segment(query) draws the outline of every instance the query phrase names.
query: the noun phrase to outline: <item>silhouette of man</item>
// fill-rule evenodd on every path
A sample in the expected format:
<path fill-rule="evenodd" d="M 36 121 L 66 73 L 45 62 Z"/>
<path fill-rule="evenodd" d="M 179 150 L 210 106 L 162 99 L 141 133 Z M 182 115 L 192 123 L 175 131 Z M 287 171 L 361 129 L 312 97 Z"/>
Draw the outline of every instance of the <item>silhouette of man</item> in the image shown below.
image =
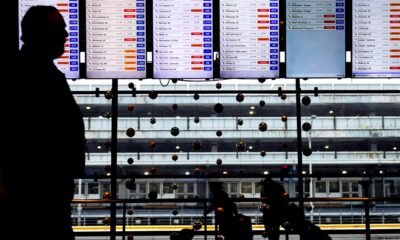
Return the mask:
<path fill-rule="evenodd" d="M 5 214 L 1 213 L 5 227 L 1 226 L 0 239 L 4 240 L 13 239 L 45 239 L 70 240 L 74 239 L 71 220 L 71 208 L 70 204 L 74 193 L 74 178 L 82 177 L 84 173 L 85 155 L 85 145 L 84 126 L 82 114 L 74 99 L 63 73 L 58 70 L 53 61 L 64 53 L 64 45 L 68 36 L 65 29 L 66 25 L 62 16 L 57 9 L 51 6 L 33 6 L 26 13 L 21 23 L 22 33 L 21 39 L 24 43 L 14 62 L 16 71 L 6 83 L 8 90 L 14 91 L 14 98 L 5 105 L 7 116 L 5 120 L 10 133 L 5 136 L 7 141 L 5 148 L 7 158 L 2 158 L 0 166 L 5 190 L 6 201 Z"/>
<path fill-rule="evenodd" d="M 262 181 L 262 187 L 261 192 L 262 204 L 263 218 L 266 234 L 269 240 L 279 240 L 279 227 L 280 225 L 284 226 L 286 230 L 294 231 L 300 234 L 300 239 L 315 240 L 331 240 L 331 238 L 317 226 L 309 221 L 304 219 L 304 214 L 303 210 L 293 203 L 289 204 L 288 195 L 280 184 L 274 181 L 270 178 L 267 178 Z"/>
<path fill-rule="evenodd" d="M 285 188 L 279 184 L 274 181 L 270 178 L 266 178 L 261 182 L 262 186 L 261 190 L 260 195 L 262 199 L 262 203 L 260 209 L 263 213 L 263 221 L 265 229 L 266 234 L 269 240 L 279 240 L 279 228 L 283 218 L 283 214 L 287 205 Z"/>
<path fill-rule="evenodd" d="M 211 192 L 213 196 L 211 206 L 208 207 L 204 213 L 204 214 L 208 214 L 210 212 L 214 210 L 215 212 L 215 221 L 219 228 L 219 232 L 224 236 L 226 240 L 231 240 L 236 239 L 234 232 L 235 219 L 234 217 L 238 214 L 236 206 L 234 202 L 230 198 L 227 193 L 223 190 L 223 186 L 221 182 L 210 182 L 209 184 Z"/>
<path fill-rule="evenodd" d="M 318 226 L 309 221 L 304 219 L 304 214 L 303 210 L 299 208 L 296 204 L 292 203 L 288 205 L 283 221 L 290 224 L 284 226 L 286 230 L 292 230 L 299 233 L 301 239 L 312 240 L 332 240 L 328 234 L 320 229 Z"/>

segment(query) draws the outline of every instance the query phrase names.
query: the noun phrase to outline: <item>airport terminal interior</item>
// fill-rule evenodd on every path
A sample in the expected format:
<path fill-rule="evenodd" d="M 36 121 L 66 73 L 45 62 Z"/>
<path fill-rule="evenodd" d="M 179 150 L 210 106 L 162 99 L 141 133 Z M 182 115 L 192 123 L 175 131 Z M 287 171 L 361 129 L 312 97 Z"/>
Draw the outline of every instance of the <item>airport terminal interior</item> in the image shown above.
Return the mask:
<path fill-rule="evenodd" d="M 251 218 L 253 239 L 266 239 L 262 212 L 269 207 L 262 203 L 261 188 L 264 179 L 270 178 L 284 187 L 289 201 L 299 207 L 307 220 L 316 225 L 334 240 L 367 240 L 400 239 L 400 0 L 171 0 L 36 0 L 18 0 L 19 21 L 31 5 L 55 5 L 66 19 L 69 35 L 65 54 L 54 62 L 66 75 L 71 89 L 84 117 L 87 145 L 85 178 L 76 179 L 72 218 L 77 240 L 113 239 L 173 239 L 173 233 L 185 228 L 195 229 L 194 239 L 223 239 L 215 224 L 215 213 L 203 214 L 212 199 L 209 182 L 221 182 L 226 192 L 235 202 L 240 213 Z M 280 226 L 281 239 L 300 240 L 299 233 L 286 222 Z"/>

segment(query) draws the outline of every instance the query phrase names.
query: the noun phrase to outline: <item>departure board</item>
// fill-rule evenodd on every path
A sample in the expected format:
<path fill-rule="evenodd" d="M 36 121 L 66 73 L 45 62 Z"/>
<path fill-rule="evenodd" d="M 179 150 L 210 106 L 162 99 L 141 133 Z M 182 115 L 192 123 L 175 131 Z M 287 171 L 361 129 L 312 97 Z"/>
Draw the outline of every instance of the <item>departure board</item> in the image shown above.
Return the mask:
<path fill-rule="evenodd" d="M 223 78 L 275 78 L 279 76 L 279 4 L 278 0 L 220 0 L 220 76 Z"/>
<path fill-rule="evenodd" d="M 40 5 L 48 5 L 56 7 L 63 16 L 64 19 L 67 26 L 66 29 L 69 35 L 65 44 L 65 50 L 64 54 L 60 57 L 54 60 L 57 67 L 65 74 L 66 78 L 74 79 L 79 78 L 80 74 L 79 73 L 79 19 L 78 15 L 79 11 L 79 7 L 78 0 L 19 0 L 19 27 L 23 17 L 27 11 L 31 6 Z M 20 47 L 22 47 L 23 42 L 20 40 Z M 20 30 L 20 37 L 21 35 L 21 28 Z"/>
<path fill-rule="evenodd" d="M 353 66 L 353 77 L 400 77 L 400 0 L 381 1 L 373 0 L 353 0 L 353 52 L 352 56 Z"/>
<path fill-rule="evenodd" d="M 86 24 L 87 30 L 86 35 L 87 39 L 86 43 L 87 53 L 87 67 L 86 72 L 87 78 L 146 78 L 146 27 L 145 29 L 146 19 L 145 0 L 132 0 L 128 1 L 124 0 L 86 0 Z"/>
<path fill-rule="evenodd" d="M 154 55 L 153 59 L 154 67 L 154 78 L 179 78 L 198 79 L 213 78 L 213 39 L 212 0 L 153 0 L 153 47 Z"/>
<path fill-rule="evenodd" d="M 286 15 L 287 43 L 286 47 L 287 77 L 305 78 L 312 77 L 345 77 L 345 0 L 286 0 Z"/>

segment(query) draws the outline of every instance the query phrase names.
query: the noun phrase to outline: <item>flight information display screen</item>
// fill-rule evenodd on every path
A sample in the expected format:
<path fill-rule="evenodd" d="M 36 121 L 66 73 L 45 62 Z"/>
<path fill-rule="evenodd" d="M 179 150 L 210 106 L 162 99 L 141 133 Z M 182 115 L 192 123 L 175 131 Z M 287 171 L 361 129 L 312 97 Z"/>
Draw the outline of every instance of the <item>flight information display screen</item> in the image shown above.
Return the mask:
<path fill-rule="evenodd" d="M 212 0 L 153 0 L 153 48 L 154 54 L 153 58 L 154 68 L 154 78 L 176 78 L 201 79 L 213 77 L 213 39 Z"/>
<path fill-rule="evenodd" d="M 75 79 L 80 77 L 79 70 L 79 18 L 78 14 L 79 12 L 79 7 L 78 0 L 19 0 L 18 5 L 19 3 L 19 27 L 23 17 L 27 11 L 31 6 L 40 5 L 50 5 L 56 7 L 63 16 L 67 26 L 66 29 L 68 32 L 69 36 L 65 44 L 65 50 L 64 54 L 60 57 L 54 60 L 56 66 L 65 74 L 66 78 Z M 20 40 L 20 47 L 22 47 L 23 42 Z M 21 28 L 20 30 L 20 37 L 21 35 Z"/>
<path fill-rule="evenodd" d="M 369 0 L 353 0 L 353 51 L 352 55 L 353 69 L 353 77 L 400 77 L 400 0 L 383 1 Z"/>
<path fill-rule="evenodd" d="M 286 49 L 287 77 L 305 78 L 312 77 L 345 77 L 345 0 L 286 0 L 287 42 Z"/>
<path fill-rule="evenodd" d="M 279 0 L 220 0 L 220 76 L 223 78 L 274 78 L 279 77 Z"/>
<path fill-rule="evenodd" d="M 86 44 L 87 54 L 86 64 L 87 62 L 86 76 L 89 78 L 146 78 L 146 19 L 145 0 L 133 0 L 129 1 L 123 0 L 86 0 L 86 25 L 87 29 L 86 34 L 87 40 Z"/>

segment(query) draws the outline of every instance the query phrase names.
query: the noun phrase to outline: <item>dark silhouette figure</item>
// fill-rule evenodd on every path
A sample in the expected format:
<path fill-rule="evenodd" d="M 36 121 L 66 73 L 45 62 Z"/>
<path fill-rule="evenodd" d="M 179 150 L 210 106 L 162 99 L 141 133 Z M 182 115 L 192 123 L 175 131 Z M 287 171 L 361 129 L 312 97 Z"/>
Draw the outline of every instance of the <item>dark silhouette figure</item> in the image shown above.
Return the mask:
<path fill-rule="evenodd" d="M 303 210 L 299 208 L 296 204 L 292 203 L 287 206 L 285 217 L 284 215 L 284 222 L 288 224 L 284 224 L 285 229 L 297 232 L 300 234 L 301 239 L 312 240 L 331 240 L 330 236 L 313 223 L 309 221 L 304 219 L 304 214 Z"/>
<path fill-rule="evenodd" d="M 237 239 L 235 235 L 234 227 L 235 223 L 235 217 L 238 213 L 235 203 L 231 200 L 227 193 L 223 190 L 223 186 L 221 182 L 210 182 L 209 184 L 212 195 L 212 204 L 206 210 L 203 214 L 207 214 L 214 210 L 215 214 L 215 220 L 218 227 L 219 232 L 224 236 L 226 240 L 232 240 Z"/>
<path fill-rule="evenodd" d="M 51 6 L 33 6 L 26 12 L 21 24 L 23 46 L 14 60 L 14 69 L 17 69 L 6 82 L 7 91 L 13 91 L 15 99 L 10 99 L 6 104 L 5 127 L 10 130 L 2 136 L 7 142 L 4 148 L 7 158 L 2 157 L 0 166 L 5 192 L 4 212 L 0 213 L 2 220 L 0 239 L 4 240 L 13 239 L 46 239 L 69 240 L 74 239 L 71 221 L 71 208 L 70 204 L 74 194 L 74 178 L 82 177 L 84 173 L 85 157 L 85 147 L 84 126 L 82 114 L 74 99 L 63 73 L 58 70 L 53 61 L 64 53 L 64 45 L 68 36 L 65 29 L 66 25 L 62 16 L 57 9 Z"/>
<path fill-rule="evenodd" d="M 183 229 L 179 232 L 180 238 L 180 240 L 192 240 L 194 236 L 194 231 L 191 229 Z"/>
<path fill-rule="evenodd" d="M 266 178 L 262 183 L 261 195 L 262 201 L 261 209 L 263 213 L 263 218 L 266 235 L 269 240 L 279 240 L 279 226 L 282 225 L 287 230 L 299 233 L 301 239 L 314 240 L 331 240 L 331 238 L 317 226 L 309 221 L 304 219 L 304 214 L 303 210 L 293 203 L 289 204 L 288 199 L 288 195 L 282 186 L 269 178 Z"/>
<path fill-rule="evenodd" d="M 193 229 L 189 229 L 185 228 L 178 232 L 173 232 L 170 236 L 170 240 L 192 240 L 194 236 L 194 231 Z"/>
<path fill-rule="evenodd" d="M 262 203 L 260 209 L 263 213 L 263 221 L 265 229 L 265 232 L 269 240 L 279 240 L 279 229 L 280 225 L 283 220 L 283 214 L 282 214 L 287 206 L 287 195 L 284 188 L 279 184 L 275 182 L 270 178 L 265 178 L 262 182 L 262 186 L 260 194 L 262 199 Z"/>

